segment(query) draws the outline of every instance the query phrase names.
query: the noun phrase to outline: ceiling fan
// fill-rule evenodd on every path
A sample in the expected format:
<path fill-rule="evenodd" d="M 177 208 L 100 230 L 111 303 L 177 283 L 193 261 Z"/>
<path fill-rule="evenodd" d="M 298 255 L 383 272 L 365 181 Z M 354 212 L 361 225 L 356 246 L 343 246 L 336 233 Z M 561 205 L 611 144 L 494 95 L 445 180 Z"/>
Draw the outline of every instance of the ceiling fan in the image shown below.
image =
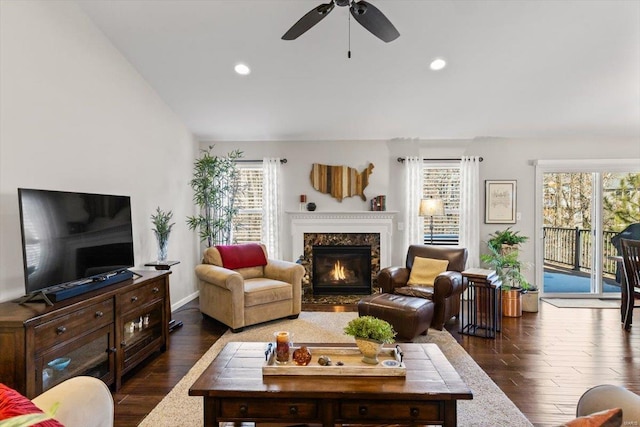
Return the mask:
<path fill-rule="evenodd" d="M 282 37 L 283 40 L 292 40 L 296 39 L 314 26 L 324 18 L 334 9 L 335 5 L 342 7 L 349 6 L 350 12 L 354 19 L 374 35 L 385 42 L 390 42 L 398 38 L 400 34 L 394 26 L 379 9 L 368 2 L 364 0 L 357 1 L 353 0 L 332 0 L 328 3 L 322 4 L 311 10 L 296 22 Z"/>

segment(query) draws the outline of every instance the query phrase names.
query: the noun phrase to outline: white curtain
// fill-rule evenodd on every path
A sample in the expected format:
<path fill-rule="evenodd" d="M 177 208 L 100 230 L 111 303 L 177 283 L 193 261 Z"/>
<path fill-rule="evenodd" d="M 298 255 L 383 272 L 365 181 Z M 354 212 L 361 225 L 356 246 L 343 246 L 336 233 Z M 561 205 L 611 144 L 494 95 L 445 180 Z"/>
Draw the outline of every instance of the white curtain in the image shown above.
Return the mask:
<path fill-rule="evenodd" d="M 403 253 L 405 253 L 409 246 L 413 244 L 423 244 L 424 240 L 424 219 L 418 216 L 419 210 L 419 206 L 423 193 L 423 159 L 418 157 L 407 157 L 405 160 L 405 216 L 404 221 L 405 225 L 404 242 L 405 243 Z"/>
<path fill-rule="evenodd" d="M 461 174 L 460 178 L 461 182 L 460 207 L 460 246 L 467 248 L 468 254 L 467 268 L 480 267 L 479 253 L 480 249 L 480 197 L 481 191 L 480 187 L 479 170 L 480 157 L 474 156 L 468 157 L 462 157 L 460 170 Z"/>
<path fill-rule="evenodd" d="M 262 213 L 262 225 L 261 240 L 265 244 L 270 258 L 281 259 L 281 251 L 279 243 L 281 226 L 280 191 L 280 187 L 279 183 L 280 177 L 280 158 L 263 158 L 263 180 Z"/>

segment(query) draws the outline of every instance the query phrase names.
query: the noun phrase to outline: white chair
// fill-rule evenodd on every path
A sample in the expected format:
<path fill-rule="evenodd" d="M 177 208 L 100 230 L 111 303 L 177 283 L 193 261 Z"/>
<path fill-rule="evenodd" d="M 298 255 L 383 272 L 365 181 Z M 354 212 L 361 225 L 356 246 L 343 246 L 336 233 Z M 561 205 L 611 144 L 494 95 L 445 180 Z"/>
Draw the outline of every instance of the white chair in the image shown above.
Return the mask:
<path fill-rule="evenodd" d="M 577 416 L 581 417 L 605 410 L 615 408 L 622 408 L 623 426 L 636 426 L 640 425 L 640 396 L 623 387 L 612 385 L 598 385 L 586 391 L 579 400 L 577 407 Z"/>
<path fill-rule="evenodd" d="M 54 418 L 66 427 L 114 427 L 114 402 L 110 391 L 104 382 L 96 378 L 87 376 L 78 376 L 69 379 L 53 387 L 31 400 L 37 407 L 44 411 L 49 411 L 57 402 L 59 405 Z"/>

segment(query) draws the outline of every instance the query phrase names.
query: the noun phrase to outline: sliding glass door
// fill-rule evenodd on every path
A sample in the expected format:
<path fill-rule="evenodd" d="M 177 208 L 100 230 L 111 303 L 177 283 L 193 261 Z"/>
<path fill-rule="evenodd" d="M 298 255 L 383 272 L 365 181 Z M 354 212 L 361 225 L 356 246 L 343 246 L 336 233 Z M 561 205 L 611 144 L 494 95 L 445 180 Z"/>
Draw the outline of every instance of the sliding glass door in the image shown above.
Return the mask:
<path fill-rule="evenodd" d="M 572 296 L 599 297 L 619 295 L 620 267 L 615 258 L 618 254 L 617 242 L 621 231 L 627 230 L 640 221 L 640 173 L 638 165 L 622 160 L 610 162 L 580 162 L 544 161 L 537 162 L 537 214 L 536 281 L 544 295 L 564 297 Z"/>

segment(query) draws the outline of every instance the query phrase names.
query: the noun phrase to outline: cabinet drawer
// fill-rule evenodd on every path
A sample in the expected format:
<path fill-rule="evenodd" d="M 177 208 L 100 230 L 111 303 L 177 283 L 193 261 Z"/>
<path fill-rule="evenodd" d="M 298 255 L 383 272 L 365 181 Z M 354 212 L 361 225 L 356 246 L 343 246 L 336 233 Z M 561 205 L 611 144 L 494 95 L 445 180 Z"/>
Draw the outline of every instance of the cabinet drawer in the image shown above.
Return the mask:
<path fill-rule="evenodd" d="M 118 297 L 118 303 L 123 313 L 129 311 L 145 305 L 150 302 L 165 296 L 165 289 L 162 281 L 154 281 L 131 291 L 125 293 Z"/>
<path fill-rule="evenodd" d="M 62 316 L 37 326 L 34 328 L 35 336 L 35 348 L 41 352 L 55 345 L 77 337 L 83 334 L 114 322 L 113 301 L 111 298 L 102 302 L 97 303 L 69 314 Z"/>
<path fill-rule="evenodd" d="M 315 401 L 307 400 L 290 400 L 268 399 L 225 399 L 221 401 L 220 409 L 221 417 L 225 419 L 240 418 L 268 418 L 291 419 L 312 419 L 317 417 L 317 406 Z"/>
<path fill-rule="evenodd" d="M 441 405 L 437 402 L 413 401 L 387 401 L 383 402 L 377 401 L 362 401 L 348 402 L 341 402 L 340 409 L 340 418 L 344 421 L 354 422 L 356 421 L 379 420 L 414 421 L 427 419 L 432 420 L 442 419 Z"/>

